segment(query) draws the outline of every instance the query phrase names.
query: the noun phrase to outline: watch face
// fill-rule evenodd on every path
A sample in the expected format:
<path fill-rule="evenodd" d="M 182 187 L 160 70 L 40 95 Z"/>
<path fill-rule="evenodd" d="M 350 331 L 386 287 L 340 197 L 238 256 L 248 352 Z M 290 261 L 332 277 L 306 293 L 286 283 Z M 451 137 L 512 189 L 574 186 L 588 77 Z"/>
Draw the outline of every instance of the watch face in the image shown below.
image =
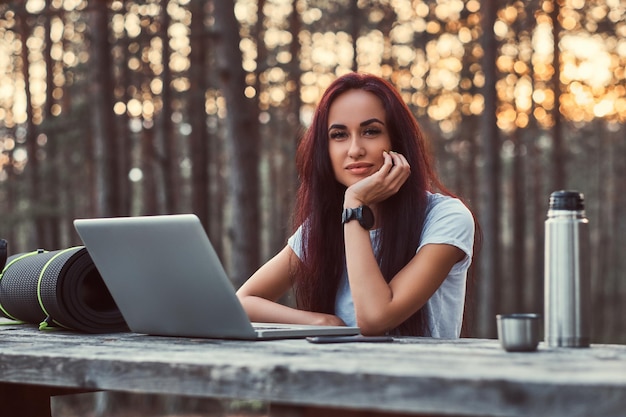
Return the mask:
<path fill-rule="evenodd" d="M 360 215 L 359 221 L 360 225 L 366 229 L 372 229 L 373 226 L 375 221 L 374 216 L 372 211 L 368 206 L 364 205 L 360 207 L 361 217 Z"/>

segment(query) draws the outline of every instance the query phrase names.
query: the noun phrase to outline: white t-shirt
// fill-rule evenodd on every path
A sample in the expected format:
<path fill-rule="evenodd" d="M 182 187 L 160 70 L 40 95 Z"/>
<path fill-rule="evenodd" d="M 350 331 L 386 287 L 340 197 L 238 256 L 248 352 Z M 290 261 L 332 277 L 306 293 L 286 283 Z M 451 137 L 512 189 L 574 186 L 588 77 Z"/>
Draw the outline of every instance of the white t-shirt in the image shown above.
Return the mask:
<path fill-rule="evenodd" d="M 465 252 L 466 256 L 452 267 L 451 271 L 438 289 L 427 302 L 426 309 L 428 324 L 431 337 L 440 338 L 458 338 L 460 334 L 464 307 L 467 274 L 472 258 L 474 238 L 474 220 L 469 210 L 460 200 L 440 194 L 435 194 L 428 192 L 427 196 L 428 200 L 424 225 L 420 242 L 417 251 L 427 244 L 447 244 L 455 246 Z M 335 314 L 349 326 L 356 326 L 356 321 L 354 309 L 346 268 L 340 282 L 335 305 Z M 302 233 L 301 227 L 288 239 L 288 244 L 297 255 L 301 256 L 301 245 Z M 373 248 L 377 253 L 378 230 L 371 230 L 370 235 Z"/>

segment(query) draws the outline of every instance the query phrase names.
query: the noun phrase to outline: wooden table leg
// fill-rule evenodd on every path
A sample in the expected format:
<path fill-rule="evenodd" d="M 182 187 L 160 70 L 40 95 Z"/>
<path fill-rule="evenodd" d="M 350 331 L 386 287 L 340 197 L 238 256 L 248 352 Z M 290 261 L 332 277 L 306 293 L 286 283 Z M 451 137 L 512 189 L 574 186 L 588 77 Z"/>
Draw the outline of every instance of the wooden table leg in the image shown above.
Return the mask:
<path fill-rule="evenodd" d="M 51 417 L 50 401 L 50 397 L 56 395 L 62 395 L 80 392 L 85 392 L 74 389 L 54 387 L 41 386 L 22 384 L 0 383 L 0 406 L 4 410 L 10 410 L 12 416 L 27 417 Z"/>

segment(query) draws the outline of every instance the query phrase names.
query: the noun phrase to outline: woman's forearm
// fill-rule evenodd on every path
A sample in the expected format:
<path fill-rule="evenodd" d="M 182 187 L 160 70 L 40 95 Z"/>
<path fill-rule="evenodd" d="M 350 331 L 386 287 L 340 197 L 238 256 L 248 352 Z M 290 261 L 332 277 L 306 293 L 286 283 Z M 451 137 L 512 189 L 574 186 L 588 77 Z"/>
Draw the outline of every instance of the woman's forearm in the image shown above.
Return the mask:
<path fill-rule="evenodd" d="M 295 324 L 318 325 L 345 325 L 342 320 L 333 315 L 319 313 L 296 309 L 261 297 L 248 295 L 250 296 L 239 297 L 242 304 L 251 321 L 256 322 L 284 323 Z"/>
<path fill-rule="evenodd" d="M 373 252 L 369 235 L 369 231 L 362 229 L 358 223 L 353 221 L 344 226 L 345 237 L 346 263 L 357 323 L 364 334 L 382 334 L 396 325 L 393 315 L 390 311 L 393 295 L 390 287 L 383 277 Z"/>

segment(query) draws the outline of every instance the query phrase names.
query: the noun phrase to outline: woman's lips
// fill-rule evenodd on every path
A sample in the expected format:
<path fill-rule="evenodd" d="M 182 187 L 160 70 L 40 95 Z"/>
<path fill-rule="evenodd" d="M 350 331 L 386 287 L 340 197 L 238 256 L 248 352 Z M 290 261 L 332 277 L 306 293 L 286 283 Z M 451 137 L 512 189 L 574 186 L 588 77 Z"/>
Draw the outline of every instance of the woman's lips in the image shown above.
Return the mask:
<path fill-rule="evenodd" d="M 352 164 L 348 165 L 345 169 L 351 173 L 355 175 L 363 175 L 368 173 L 371 169 L 373 165 L 364 163 L 360 163 L 358 164 Z"/>

